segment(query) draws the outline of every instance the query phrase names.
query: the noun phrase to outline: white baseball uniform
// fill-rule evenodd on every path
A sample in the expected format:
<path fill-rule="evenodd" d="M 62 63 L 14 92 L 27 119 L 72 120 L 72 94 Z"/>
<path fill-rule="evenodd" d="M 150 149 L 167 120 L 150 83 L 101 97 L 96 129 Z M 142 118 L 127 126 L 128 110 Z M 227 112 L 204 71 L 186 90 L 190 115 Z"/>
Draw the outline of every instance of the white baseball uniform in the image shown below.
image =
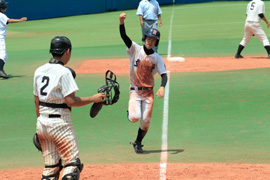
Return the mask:
<path fill-rule="evenodd" d="M 9 19 L 5 14 L 0 12 L 0 59 L 2 59 L 5 63 L 7 59 L 6 45 L 5 42 L 5 35 L 7 34 L 7 30 L 8 20 Z"/>
<path fill-rule="evenodd" d="M 68 165 L 66 164 L 74 163 L 76 158 L 79 158 L 79 151 L 78 147 L 77 138 L 74 129 L 73 124 L 70 118 L 70 109 L 66 108 L 54 108 L 41 105 L 39 107 L 40 116 L 37 119 L 36 127 L 41 146 L 43 152 L 43 156 L 44 160 L 46 166 L 50 166 L 58 164 L 61 157 L 63 166 Z M 69 69 L 60 64 L 54 64 L 48 63 L 38 68 L 35 72 L 34 79 L 34 95 L 38 97 L 40 102 L 46 103 L 57 104 L 64 104 L 64 98 L 68 95 L 79 90 L 75 81 Z M 59 169 L 58 167 L 52 168 L 47 168 L 45 167 L 43 173 L 44 176 L 48 176 L 57 173 Z M 70 166 L 64 169 L 63 176 L 68 173 L 72 173 L 76 167 Z"/>
<path fill-rule="evenodd" d="M 147 55 L 144 50 L 143 46 L 140 46 L 133 41 L 131 47 L 127 50 L 128 56 L 130 60 L 130 86 L 129 109 L 129 115 L 128 117 L 130 121 L 134 123 L 141 119 L 140 126 L 141 130 L 147 131 L 149 127 L 151 120 L 153 105 L 154 96 L 153 93 L 154 81 L 154 77 L 155 73 L 163 74 L 167 73 L 166 70 L 165 65 L 160 55 L 155 52 L 153 54 Z M 144 90 L 144 88 L 149 88 L 148 90 Z"/>
<path fill-rule="evenodd" d="M 247 16 L 245 26 L 245 32 L 243 40 L 239 43 L 241 44 L 239 45 L 246 46 L 253 35 L 254 35 L 262 42 L 264 46 L 269 46 L 269 41 L 260 23 L 261 19 L 259 16 L 259 14 L 264 14 L 265 12 L 265 5 L 263 1 L 259 0 L 252 0 L 252 1 L 248 3 L 246 12 Z"/>

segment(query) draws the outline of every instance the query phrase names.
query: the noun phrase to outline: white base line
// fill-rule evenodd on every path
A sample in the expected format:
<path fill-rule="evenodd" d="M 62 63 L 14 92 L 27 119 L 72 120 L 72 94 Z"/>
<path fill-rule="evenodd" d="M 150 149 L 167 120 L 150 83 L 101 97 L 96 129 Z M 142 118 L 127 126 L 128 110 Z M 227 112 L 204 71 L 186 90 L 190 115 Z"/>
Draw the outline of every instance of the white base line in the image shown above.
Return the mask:
<path fill-rule="evenodd" d="M 167 162 L 167 157 L 168 143 L 167 139 L 168 133 L 168 123 L 169 99 L 169 94 L 170 76 L 170 71 L 167 71 L 168 79 L 167 84 L 165 88 L 164 102 L 163 115 L 162 135 L 162 145 L 161 149 L 160 166 L 160 180 L 166 180 Z M 172 30 L 172 26 L 174 14 L 174 5 L 173 8 L 170 23 L 169 42 L 168 47 L 168 51 L 167 58 L 168 60 L 171 56 L 171 44 Z"/>
<path fill-rule="evenodd" d="M 162 144 L 161 149 L 160 166 L 160 180 L 166 180 L 166 176 L 167 162 L 167 155 L 168 145 L 167 141 L 168 131 L 168 120 L 169 98 L 169 94 L 170 76 L 170 71 L 168 71 L 168 79 L 167 84 L 165 88 L 164 105 L 163 117 L 162 134 Z"/>

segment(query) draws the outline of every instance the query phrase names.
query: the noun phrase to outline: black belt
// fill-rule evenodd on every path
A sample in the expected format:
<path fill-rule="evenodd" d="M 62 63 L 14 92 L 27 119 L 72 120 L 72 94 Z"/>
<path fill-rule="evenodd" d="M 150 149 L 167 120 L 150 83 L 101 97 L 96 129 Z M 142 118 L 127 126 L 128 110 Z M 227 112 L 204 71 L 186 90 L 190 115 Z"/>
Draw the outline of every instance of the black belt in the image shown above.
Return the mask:
<path fill-rule="evenodd" d="M 57 104 L 44 102 L 39 101 L 39 105 L 52 108 L 65 108 L 70 110 L 71 112 L 71 107 L 70 107 L 66 104 L 65 103 L 61 104 Z"/>
<path fill-rule="evenodd" d="M 152 90 L 154 88 L 152 87 L 139 87 L 136 89 L 141 90 Z M 130 90 L 135 90 L 135 87 L 130 87 Z"/>
<path fill-rule="evenodd" d="M 49 114 L 49 118 L 60 118 L 62 116 L 59 114 Z"/>

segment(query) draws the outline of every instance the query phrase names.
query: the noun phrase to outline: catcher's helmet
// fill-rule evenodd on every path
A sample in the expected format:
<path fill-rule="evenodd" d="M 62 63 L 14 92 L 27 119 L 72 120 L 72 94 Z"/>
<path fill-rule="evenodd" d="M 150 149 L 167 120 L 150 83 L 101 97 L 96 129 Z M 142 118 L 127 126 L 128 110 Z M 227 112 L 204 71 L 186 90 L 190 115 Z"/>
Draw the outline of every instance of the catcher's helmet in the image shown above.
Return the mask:
<path fill-rule="evenodd" d="M 157 47 L 160 39 L 160 33 L 157 29 L 151 28 L 150 29 L 149 28 L 145 34 L 145 40 L 147 36 L 148 37 L 155 37 L 157 39 L 155 47 L 156 45 Z"/>
<path fill-rule="evenodd" d="M 1 9 L 6 9 L 6 4 L 8 3 L 4 1 L 6 0 L 0 0 L 0 9 L 3 10 Z"/>
<path fill-rule="evenodd" d="M 70 49 L 71 52 L 72 46 L 70 41 L 67 37 L 63 36 L 57 36 L 55 37 L 51 40 L 50 53 L 55 54 L 61 55 L 68 49 Z"/>

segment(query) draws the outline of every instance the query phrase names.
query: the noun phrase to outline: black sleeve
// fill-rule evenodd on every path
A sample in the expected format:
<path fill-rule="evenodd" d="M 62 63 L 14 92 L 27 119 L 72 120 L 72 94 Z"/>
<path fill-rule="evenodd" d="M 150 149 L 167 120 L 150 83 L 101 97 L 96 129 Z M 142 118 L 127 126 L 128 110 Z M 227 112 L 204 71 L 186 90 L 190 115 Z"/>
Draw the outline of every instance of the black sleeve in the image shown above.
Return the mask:
<path fill-rule="evenodd" d="M 161 86 L 165 87 L 167 83 L 167 74 L 165 73 L 161 75 L 162 79 L 161 84 Z"/>
<path fill-rule="evenodd" d="M 121 26 L 120 24 L 120 33 L 121 37 L 125 43 L 128 48 L 130 48 L 132 44 L 132 42 L 130 38 L 126 35 L 125 27 L 123 23 Z"/>
<path fill-rule="evenodd" d="M 264 14 L 262 13 L 258 15 L 260 16 L 258 17 L 263 18 L 264 16 Z"/>

